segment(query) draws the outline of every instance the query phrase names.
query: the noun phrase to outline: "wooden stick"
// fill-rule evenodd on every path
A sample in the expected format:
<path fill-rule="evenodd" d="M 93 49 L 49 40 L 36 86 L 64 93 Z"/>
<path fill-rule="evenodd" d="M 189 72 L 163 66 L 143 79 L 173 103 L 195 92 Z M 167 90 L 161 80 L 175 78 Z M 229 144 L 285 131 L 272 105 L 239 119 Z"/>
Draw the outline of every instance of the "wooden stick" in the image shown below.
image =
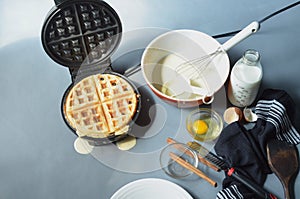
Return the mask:
<path fill-rule="evenodd" d="M 185 168 L 191 171 L 208 182 L 214 187 L 217 187 L 217 182 L 213 181 L 212 179 L 207 176 L 201 171 L 189 163 L 182 159 L 178 156 L 175 154 L 171 152 L 169 153 L 171 154 L 169 154 L 172 159 Z"/>
<path fill-rule="evenodd" d="M 198 160 L 205 165 L 218 172 L 222 171 L 221 170 L 220 168 L 213 164 L 208 161 L 198 153 L 197 154 Z M 177 141 L 171 138 L 167 138 L 167 143 L 170 144 L 177 143 L 179 142 L 175 142 Z M 188 150 L 187 152 L 184 148 L 183 150 L 178 148 L 178 150 L 179 150 L 186 153 L 187 155 L 192 156 L 192 154 L 188 154 Z"/>

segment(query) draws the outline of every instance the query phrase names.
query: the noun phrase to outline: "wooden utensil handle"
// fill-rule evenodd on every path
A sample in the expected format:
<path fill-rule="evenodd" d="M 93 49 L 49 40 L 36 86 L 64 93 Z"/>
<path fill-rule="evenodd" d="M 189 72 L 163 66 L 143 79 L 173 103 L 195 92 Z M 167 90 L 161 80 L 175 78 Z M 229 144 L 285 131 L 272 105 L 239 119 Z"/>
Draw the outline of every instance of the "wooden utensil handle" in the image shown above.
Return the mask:
<path fill-rule="evenodd" d="M 208 182 L 212 185 L 212 186 L 217 187 L 217 182 L 216 182 L 207 176 L 201 171 L 192 165 L 181 158 L 175 154 L 171 152 L 169 153 L 171 154 L 169 154 L 172 159 L 185 168 L 191 171 Z"/>
<path fill-rule="evenodd" d="M 289 180 L 285 180 L 284 183 L 282 180 L 282 184 L 284 189 L 284 193 L 285 199 L 291 199 L 291 193 Z"/>

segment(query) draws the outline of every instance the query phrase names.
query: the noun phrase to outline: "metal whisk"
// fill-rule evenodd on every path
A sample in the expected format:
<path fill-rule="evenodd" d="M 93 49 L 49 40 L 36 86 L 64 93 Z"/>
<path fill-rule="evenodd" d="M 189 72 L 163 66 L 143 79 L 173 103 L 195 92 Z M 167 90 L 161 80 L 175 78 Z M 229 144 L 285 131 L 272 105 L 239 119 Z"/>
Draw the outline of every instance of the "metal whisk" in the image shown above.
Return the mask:
<path fill-rule="evenodd" d="M 177 74 L 184 74 L 184 76 L 188 79 L 194 79 L 199 78 L 204 70 L 212 63 L 213 59 L 221 53 L 225 53 L 231 48 L 249 36 L 259 30 L 259 23 L 255 21 L 254 21 L 247 26 L 234 36 L 223 44 L 224 45 L 221 45 L 213 52 L 203 56 L 183 63 L 178 66 L 177 66 L 175 70 Z"/>
<path fill-rule="evenodd" d="M 259 27 L 259 22 L 254 21 L 222 45 L 221 45 L 213 52 L 201 57 L 185 62 L 181 64 L 175 68 L 176 76 L 170 80 L 163 83 L 163 88 L 168 88 L 162 90 L 163 93 L 172 97 L 178 97 L 186 93 L 191 94 L 197 94 L 203 96 L 212 96 L 214 91 L 208 90 L 208 86 L 205 88 L 199 88 L 198 90 L 194 89 L 191 85 L 191 80 L 196 80 L 197 78 L 201 79 L 202 73 L 207 67 L 209 67 L 213 60 L 221 53 L 226 53 L 226 51 L 252 34 L 258 31 Z M 171 94 L 166 91 L 172 91 Z"/>
<path fill-rule="evenodd" d="M 225 52 L 221 46 L 217 48 L 217 50 L 212 53 L 205 55 L 199 58 L 194 59 L 183 63 L 176 67 L 175 72 L 178 74 L 182 74 L 190 79 L 195 79 L 200 78 L 203 72 L 212 62 L 214 58 L 218 55 L 223 52 Z"/>

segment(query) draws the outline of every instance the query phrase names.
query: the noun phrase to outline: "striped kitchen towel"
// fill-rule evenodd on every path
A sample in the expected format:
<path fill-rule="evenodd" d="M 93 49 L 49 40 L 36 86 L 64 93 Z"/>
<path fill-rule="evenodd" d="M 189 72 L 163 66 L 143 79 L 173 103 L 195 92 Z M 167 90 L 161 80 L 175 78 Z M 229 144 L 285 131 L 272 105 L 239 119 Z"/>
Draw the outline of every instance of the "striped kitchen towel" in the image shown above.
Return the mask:
<path fill-rule="evenodd" d="M 224 189 L 218 192 L 217 197 L 217 199 L 243 199 L 246 197 L 244 196 L 243 196 L 238 187 L 235 183 L 234 185 L 231 185 L 231 186 Z"/>
<path fill-rule="evenodd" d="M 232 123 L 224 128 L 214 148 L 217 154 L 224 159 L 229 168 L 234 167 L 244 172 L 246 176 L 262 186 L 264 184 L 266 177 L 271 171 L 268 166 L 267 159 L 266 146 L 269 140 L 276 139 L 296 145 L 300 143 L 300 137 L 299 133 L 294 126 L 296 110 L 296 105 L 290 96 L 284 90 L 270 89 L 266 89 L 260 97 L 255 107 L 255 112 L 258 118 L 255 125 L 252 129 L 246 129 L 241 123 L 237 122 Z M 223 189 L 219 191 L 216 197 L 218 199 L 254 199 L 258 197 L 251 191 L 231 177 L 226 176 L 223 182 Z"/>
<path fill-rule="evenodd" d="M 295 104 L 289 95 L 285 91 L 281 90 L 267 89 L 269 90 L 265 90 L 262 96 L 258 102 L 255 108 L 255 112 L 258 116 L 258 120 L 264 121 L 265 125 L 272 125 L 274 129 L 276 138 L 279 140 L 288 142 L 288 143 L 296 145 L 300 143 L 300 136 L 298 132 L 293 125 L 293 121 L 295 113 L 296 108 Z"/>

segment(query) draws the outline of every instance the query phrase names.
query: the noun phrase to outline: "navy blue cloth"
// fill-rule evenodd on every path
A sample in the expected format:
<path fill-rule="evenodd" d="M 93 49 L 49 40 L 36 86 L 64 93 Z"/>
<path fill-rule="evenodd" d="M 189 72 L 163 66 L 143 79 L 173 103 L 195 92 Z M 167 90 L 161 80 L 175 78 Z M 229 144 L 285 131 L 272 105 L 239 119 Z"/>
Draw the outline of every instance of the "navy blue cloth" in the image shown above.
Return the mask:
<path fill-rule="evenodd" d="M 295 145 L 300 143 L 300 135 L 293 125 L 294 121 L 296 107 L 291 97 L 284 90 L 266 89 L 256 104 L 255 111 L 258 117 L 258 119 L 255 125 L 252 129 L 245 129 L 243 125 L 238 122 L 231 123 L 226 127 L 223 130 L 214 148 L 218 156 L 222 157 L 229 168 L 233 167 L 241 173 L 253 181 L 263 186 L 267 176 L 271 171 L 268 165 L 266 149 L 267 142 L 272 139 L 276 139 L 290 143 Z M 217 198 L 257 198 L 255 194 L 244 186 L 231 177 L 226 176 L 223 182 L 223 189 L 218 193 Z"/>

